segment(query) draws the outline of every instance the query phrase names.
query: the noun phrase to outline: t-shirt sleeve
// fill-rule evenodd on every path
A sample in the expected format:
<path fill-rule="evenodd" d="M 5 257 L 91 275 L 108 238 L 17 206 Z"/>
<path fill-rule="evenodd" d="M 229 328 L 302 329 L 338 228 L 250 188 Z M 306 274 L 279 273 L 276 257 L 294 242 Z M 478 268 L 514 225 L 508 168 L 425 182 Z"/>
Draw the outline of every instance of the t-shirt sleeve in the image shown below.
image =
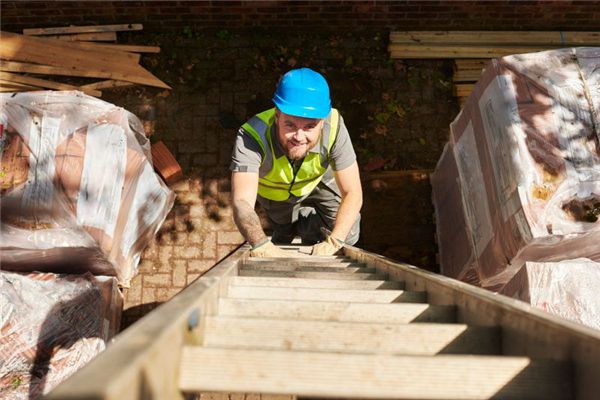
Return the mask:
<path fill-rule="evenodd" d="M 341 115 L 340 114 L 339 127 L 335 140 L 335 142 L 330 153 L 330 160 L 333 170 L 336 171 L 342 170 L 353 164 L 356 159 L 356 155 L 347 129 Z"/>
<path fill-rule="evenodd" d="M 258 173 L 264 153 L 260 145 L 252 135 L 242 128 L 240 128 L 237 135 L 232 155 L 232 161 L 230 167 L 230 171 L 241 172 L 254 172 Z"/>

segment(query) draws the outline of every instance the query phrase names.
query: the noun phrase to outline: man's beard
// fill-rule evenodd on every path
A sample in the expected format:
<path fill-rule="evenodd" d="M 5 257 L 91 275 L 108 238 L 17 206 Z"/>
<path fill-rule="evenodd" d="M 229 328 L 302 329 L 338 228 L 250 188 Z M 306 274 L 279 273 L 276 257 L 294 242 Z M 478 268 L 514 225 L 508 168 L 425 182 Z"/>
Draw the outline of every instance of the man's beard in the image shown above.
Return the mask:
<path fill-rule="evenodd" d="M 293 148 L 295 149 L 289 149 L 286 151 L 286 155 L 289 160 L 294 160 L 292 161 L 300 160 L 304 158 L 305 158 L 309 151 L 307 147 L 306 150 L 297 149 Z"/>

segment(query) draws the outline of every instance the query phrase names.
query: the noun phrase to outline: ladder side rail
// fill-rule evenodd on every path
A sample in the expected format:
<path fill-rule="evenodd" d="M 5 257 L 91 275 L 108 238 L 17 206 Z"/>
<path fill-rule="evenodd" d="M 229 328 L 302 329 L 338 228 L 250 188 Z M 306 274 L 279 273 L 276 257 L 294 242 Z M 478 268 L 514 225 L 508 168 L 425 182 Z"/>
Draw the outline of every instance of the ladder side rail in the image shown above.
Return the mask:
<path fill-rule="evenodd" d="M 202 340 L 206 317 L 217 315 L 219 297 L 225 294 L 229 285 L 229 278 L 237 275 L 239 262 L 247 256 L 249 246 L 242 246 L 168 301 L 161 305 L 128 328 L 98 356 L 49 393 L 45 399 L 52 400 L 94 399 L 111 400 L 133 400 L 150 398 L 161 399 L 184 399 L 178 387 L 180 358 L 184 345 L 200 344 Z"/>
<path fill-rule="evenodd" d="M 426 291 L 429 305 L 454 305 L 457 309 L 457 322 L 473 325 L 500 326 L 502 333 L 502 346 L 503 354 L 572 362 L 574 374 L 573 378 L 577 399 L 596 399 L 600 388 L 600 331 L 563 319 L 533 307 L 524 302 L 491 292 L 455 279 L 430 272 L 408 264 L 400 263 L 379 255 L 351 246 L 345 246 L 344 251 L 345 255 L 375 268 L 382 273 L 387 273 L 390 280 L 405 282 L 405 290 Z"/>

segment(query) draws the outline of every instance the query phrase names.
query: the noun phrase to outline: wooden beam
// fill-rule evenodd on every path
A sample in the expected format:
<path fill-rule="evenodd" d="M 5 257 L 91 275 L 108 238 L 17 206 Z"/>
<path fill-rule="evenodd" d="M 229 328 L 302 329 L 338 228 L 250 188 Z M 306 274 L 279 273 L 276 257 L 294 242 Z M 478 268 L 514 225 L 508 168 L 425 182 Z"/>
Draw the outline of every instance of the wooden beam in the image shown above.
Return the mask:
<path fill-rule="evenodd" d="M 103 32 L 128 31 L 142 30 L 143 28 L 142 24 L 121 24 L 119 25 L 106 25 L 84 26 L 57 27 L 53 28 L 46 28 L 24 29 L 23 32 L 24 35 L 49 35 L 72 34 L 82 33 Z"/>
<path fill-rule="evenodd" d="M 130 52 L 137 53 L 160 53 L 160 47 L 158 46 L 128 45 L 124 44 L 115 44 L 93 43 L 88 43 L 95 48 L 99 48 Z"/>
<path fill-rule="evenodd" d="M 16 82 L 13 82 L 2 79 L 0 79 L 0 92 L 25 91 L 38 90 L 42 90 L 42 88 L 34 86 L 24 84 Z"/>
<path fill-rule="evenodd" d="M 37 74 L 72 76 L 83 77 L 110 77 L 110 72 L 106 73 L 99 73 L 96 71 L 80 70 L 76 70 L 72 68 L 26 63 L 14 61 L 6 61 L 2 60 L 0 63 L 0 71 L 13 72 L 19 72 Z M 107 76 L 97 76 L 99 75 L 109 75 Z"/>
<path fill-rule="evenodd" d="M 456 82 L 474 82 L 478 81 L 481 76 L 482 72 L 482 70 L 459 70 L 454 72 L 453 77 L 453 81 Z"/>
<path fill-rule="evenodd" d="M 80 86 L 79 87 L 80 90 L 89 90 L 106 89 L 120 87 L 126 87 L 131 86 L 136 84 L 130 82 L 111 80 L 105 80 L 93 83 Z"/>
<path fill-rule="evenodd" d="M 2 31 L 0 33 L 2 40 L 0 44 L 0 57 L 8 60 L 32 62 L 42 64 L 64 66 L 93 65 L 109 63 L 116 64 L 137 64 L 140 57 L 139 55 L 121 51 L 116 51 L 94 47 L 94 44 L 79 42 L 67 42 L 60 40 L 37 37 L 26 36 Z"/>
<path fill-rule="evenodd" d="M 116 41 L 117 37 L 116 32 L 99 32 L 95 33 L 70 34 L 64 35 L 49 35 L 44 37 L 51 38 L 63 40 L 68 41 L 91 41 L 93 42 L 98 41 L 105 42 Z"/>
<path fill-rule="evenodd" d="M 421 356 L 369 354 L 354 354 L 335 352 L 227 349 L 185 346 L 183 350 L 180 371 L 180 387 L 185 393 L 208 391 L 227 391 L 239 393 L 292 393 L 304 397 L 331 398 L 410 399 L 489 399 L 494 398 L 563 399 L 572 398 L 572 385 L 567 377 L 572 376 L 568 363 L 551 360 L 535 360 L 525 357 L 455 355 Z M 469 382 L 459 386 L 457 382 Z"/>
<path fill-rule="evenodd" d="M 43 88 L 58 90 L 81 90 L 79 87 L 67 84 L 26 76 L 0 71 L 0 79 L 10 82 L 14 82 L 32 86 L 37 86 Z M 100 97 L 102 93 L 100 91 L 91 89 L 93 90 L 82 90 L 87 94 L 98 97 Z"/>
<path fill-rule="evenodd" d="M 558 46 L 587 45 L 600 45 L 600 32 L 572 32 L 550 31 L 410 31 L 402 32 L 400 31 L 390 32 L 390 43 L 419 44 L 483 44 L 522 45 L 554 45 Z"/>
<path fill-rule="evenodd" d="M 430 59 L 453 58 L 494 58 L 509 55 L 536 52 L 553 49 L 552 46 L 471 46 L 449 45 L 420 45 L 398 44 L 390 44 L 388 48 L 391 54 L 391 58 L 404 59 Z"/>
<path fill-rule="evenodd" d="M 471 93 L 474 87 L 474 84 L 455 84 L 453 88 L 453 93 L 455 97 L 468 97 Z"/>
<path fill-rule="evenodd" d="M 86 43 L 71 42 L 18 35 L 12 33 L 2 32 L 2 40 L 0 44 L 0 58 L 16 61 L 21 61 L 69 68 L 75 71 L 86 71 L 90 76 L 131 82 L 169 89 L 171 88 L 137 63 L 139 55 L 114 50 L 100 49 L 91 50 L 81 45 L 90 45 Z"/>

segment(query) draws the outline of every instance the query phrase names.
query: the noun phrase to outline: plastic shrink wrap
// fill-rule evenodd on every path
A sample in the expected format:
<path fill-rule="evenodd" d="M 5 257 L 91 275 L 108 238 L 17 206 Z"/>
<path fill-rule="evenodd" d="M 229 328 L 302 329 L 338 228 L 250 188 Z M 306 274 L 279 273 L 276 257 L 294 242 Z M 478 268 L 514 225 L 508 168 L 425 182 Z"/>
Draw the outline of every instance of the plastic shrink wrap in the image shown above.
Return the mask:
<path fill-rule="evenodd" d="M 600 330 L 600 297 L 597 292 L 600 281 L 600 264 L 587 259 L 577 259 L 558 262 L 527 262 L 511 280 L 501 289 L 500 293 L 529 303 L 534 306 L 569 320 Z"/>
<path fill-rule="evenodd" d="M 78 92 L 47 91 L 0 95 L 0 113 L 6 123 L 0 148 L 2 173 L 0 177 L 2 201 L 0 236 L 2 256 L 0 260 L 2 269 L 21 271 L 41 270 L 46 271 L 76 273 L 88 271 L 94 274 L 116 276 L 124 287 L 136 273 L 141 252 L 156 233 L 173 204 L 174 195 L 153 171 L 149 143 L 143 134 L 141 123 L 134 115 L 124 109 Z"/>
<path fill-rule="evenodd" d="M 600 146 L 600 48 L 575 48 L 504 57 L 490 62 L 461 112 L 451 125 L 450 139 L 432 177 L 433 200 L 436 211 L 437 231 L 442 273 L 466 281 L 497 291 L 512 278 L 526 261 L 557 261 L 582 257 L 600 261 Z"/>
<path fill-rule="evenodd" d="M 114 277 L 95 277 L 88 273 L 81 275 L 59 275 L 48 273 L 19 274 L 2 271 L 0 278 L 0 399 L 35 399 L 48 392 L 84 365 L 105 348 L 106 344 L 116 333 L 119 327 L 123 300 Z"/>

